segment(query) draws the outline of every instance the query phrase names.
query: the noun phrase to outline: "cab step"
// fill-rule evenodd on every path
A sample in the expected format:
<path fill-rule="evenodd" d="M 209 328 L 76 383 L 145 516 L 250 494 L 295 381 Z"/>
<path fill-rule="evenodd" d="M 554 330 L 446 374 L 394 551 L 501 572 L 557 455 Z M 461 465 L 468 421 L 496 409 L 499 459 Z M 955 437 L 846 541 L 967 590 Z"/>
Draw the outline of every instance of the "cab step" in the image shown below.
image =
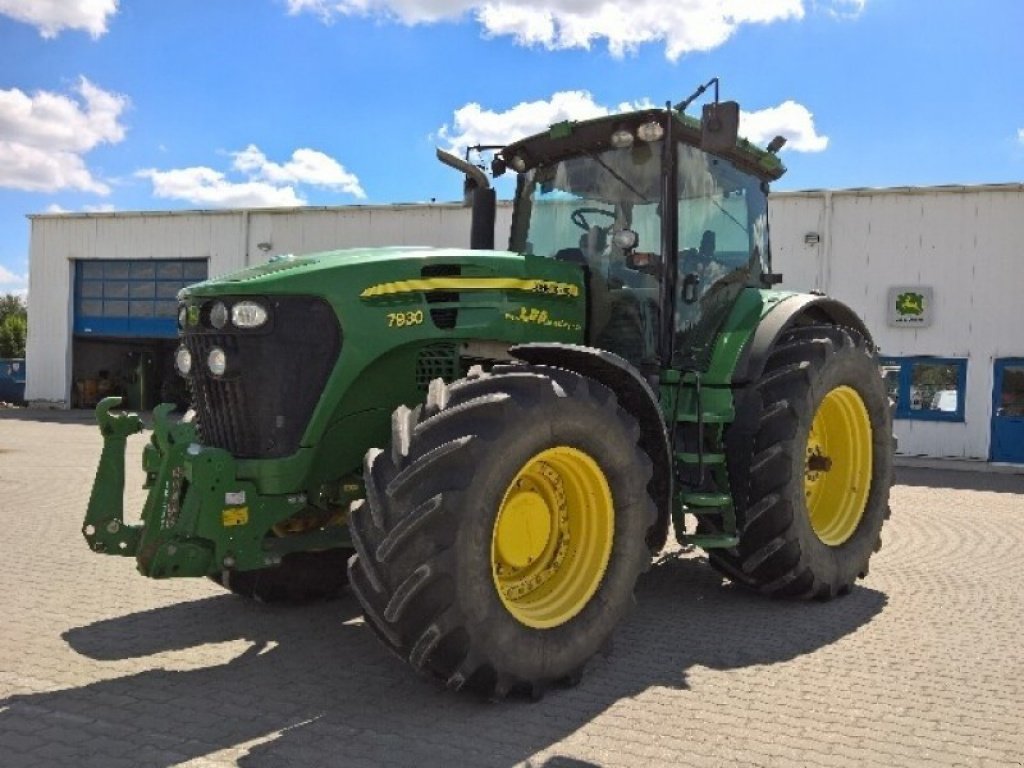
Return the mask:
<path fill-rule="evenodd" d="M 734 422 L 735 416 L 734 409 L 719 411 L 704 411 L 702 421 L 706 424 L 722 424 Z M 690 423 L 696 423 L 699 421 L 697 412 L 684 412 L 678 414 L 676 418 L 677 422 Z"/>
<path fill-rule="evenodd" d="M 688 545 L 692 545 L 700 547 L 704 549 L 713 549 L 732 548 L 738 546 L 739 542 L 739 537 L 734 535 L 722 534 L 692 534 L 680 538 L 680 543 Z"/>
<path fill-rule="evenodd" d="M 724 508 L 731 508 L 732 504 L 732 499 L 729 494 L 708 492 L 685 492 L 680 495 L 680 499 L 685 506 L 692 512 L 698 514 L 702 512 L 716 512 L 720 511 Z"/>
<path fill-rule="evenodd" d="M 705 465 L 721 465 L 725 463 L 727 457 L 722 453 L 704 453 L 702 458 Z M 678 460 L 682 463 L 696 465 L 700 463 L 701 459 L 700 455 L 696 453 L 685 452 L 676 454 Z"/>

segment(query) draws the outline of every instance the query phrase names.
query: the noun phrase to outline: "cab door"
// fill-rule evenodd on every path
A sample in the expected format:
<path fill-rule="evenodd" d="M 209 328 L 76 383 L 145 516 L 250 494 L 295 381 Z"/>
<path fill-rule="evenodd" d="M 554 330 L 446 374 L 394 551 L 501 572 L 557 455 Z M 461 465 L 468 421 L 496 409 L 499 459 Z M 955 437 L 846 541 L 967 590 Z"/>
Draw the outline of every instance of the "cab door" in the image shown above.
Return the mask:
<path fill-rule="evenodd" d="M 995 462 L 1024 463 L 1024 358 L 1001 358 L 994 361 L 993 413 L 992 417 L 990 459 Z"/>

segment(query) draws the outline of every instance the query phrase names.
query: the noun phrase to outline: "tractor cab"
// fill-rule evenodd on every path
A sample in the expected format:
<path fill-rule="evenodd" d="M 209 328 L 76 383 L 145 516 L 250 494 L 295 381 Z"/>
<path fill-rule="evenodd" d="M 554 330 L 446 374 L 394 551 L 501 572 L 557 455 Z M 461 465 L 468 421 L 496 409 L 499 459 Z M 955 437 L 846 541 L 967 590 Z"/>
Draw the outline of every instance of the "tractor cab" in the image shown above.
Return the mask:
<path fill-rule="evenodd" d="M 768 242 L 767 185 L 785 170 L 774 155 L 730 136 L 715 152 L 706 149 L 708 125 L 669 108 L 553 125 L 549 131 L 509 145 L 500 151 L 493 168 L 500 173 L 506 166 L 518 172 L 509 250 L 581 264 L 586 271 L 589 297 L 587 344 L 617 353 L 645 372 L 697 362 L 743 287 L 765 287 L 772 283 Z"/>

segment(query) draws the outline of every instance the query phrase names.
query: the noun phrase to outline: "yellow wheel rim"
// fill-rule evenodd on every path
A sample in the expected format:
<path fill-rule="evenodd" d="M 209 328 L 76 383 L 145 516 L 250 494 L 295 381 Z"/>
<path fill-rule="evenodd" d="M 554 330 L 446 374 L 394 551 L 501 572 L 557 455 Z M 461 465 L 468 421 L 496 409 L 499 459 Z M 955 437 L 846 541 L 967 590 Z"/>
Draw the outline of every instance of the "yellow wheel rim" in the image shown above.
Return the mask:
<path fill-rule="evenodd" d="M 872 469 L 872 429 L 867 409 L 861 397 L 853 388 L 843 385 L 828 392 L 816 411 L 807 440 L 805 474 L 805 493 L 807 510 L 813 530 L 820 540 L 831 547 L 841 545 L 854 534 L 864 514 L 870 489 Z"/>
<path fill-rule="evenodd" d="M 576 448 L 560 446 L 537 453 L 520 469 L 504 494 L 493 529 L 491 548 L 492 575 L 499 597 L 506 608 L 521 624 L 540 629 L 556 627 L 575 617 L 595 594 L 605 573 L 611 553 L 614 529 L 614 507 L 607 478 L 594 459 Z"/>

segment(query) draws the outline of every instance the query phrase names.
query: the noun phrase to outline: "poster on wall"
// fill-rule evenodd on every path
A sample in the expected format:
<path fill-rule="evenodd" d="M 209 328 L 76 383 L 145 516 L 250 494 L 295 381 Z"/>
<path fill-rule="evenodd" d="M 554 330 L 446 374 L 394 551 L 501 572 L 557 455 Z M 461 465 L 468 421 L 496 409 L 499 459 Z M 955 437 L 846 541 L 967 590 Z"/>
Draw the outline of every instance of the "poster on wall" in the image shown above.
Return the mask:
<path fill-rule="evenodd" d="M 934 311 L 934 299 L 933 288 L 926 286 L 895 286 L 888 289 L 887 300 L 887 311 L 888 325 L 895 327 L 909 327 L 922 328 L 929 327 L 932 323 Z"/>

